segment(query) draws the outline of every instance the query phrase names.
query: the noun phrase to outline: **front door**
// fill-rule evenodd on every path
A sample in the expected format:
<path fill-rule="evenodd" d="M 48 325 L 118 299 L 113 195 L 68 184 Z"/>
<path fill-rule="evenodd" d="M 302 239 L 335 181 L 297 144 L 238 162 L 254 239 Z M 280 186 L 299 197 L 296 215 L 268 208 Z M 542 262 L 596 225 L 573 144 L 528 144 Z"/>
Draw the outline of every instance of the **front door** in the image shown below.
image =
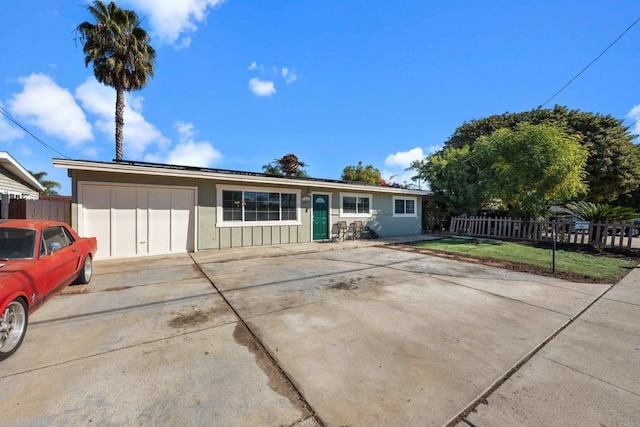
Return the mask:
<path fill-rule="evenodd" d="M 328 205 L 329 195 L 317 195 L 313 195 L 313 240 L 323 240 L 329 238 L 328 232 L 329 212 Z"/>

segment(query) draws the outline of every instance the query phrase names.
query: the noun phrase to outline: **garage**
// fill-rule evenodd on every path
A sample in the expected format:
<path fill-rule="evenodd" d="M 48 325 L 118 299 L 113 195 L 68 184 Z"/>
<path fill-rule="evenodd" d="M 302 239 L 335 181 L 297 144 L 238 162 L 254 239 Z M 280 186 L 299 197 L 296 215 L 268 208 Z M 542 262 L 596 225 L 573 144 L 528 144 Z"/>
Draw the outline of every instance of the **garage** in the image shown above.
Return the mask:
<path fill-rule="evenodd" d="M 196 188 L 192 187 L 78 182 L 78 230 L 81 235 L 96 236 L 98 243 L 97 259 L 191 252 L 195 250 L 196 215 Z"/>

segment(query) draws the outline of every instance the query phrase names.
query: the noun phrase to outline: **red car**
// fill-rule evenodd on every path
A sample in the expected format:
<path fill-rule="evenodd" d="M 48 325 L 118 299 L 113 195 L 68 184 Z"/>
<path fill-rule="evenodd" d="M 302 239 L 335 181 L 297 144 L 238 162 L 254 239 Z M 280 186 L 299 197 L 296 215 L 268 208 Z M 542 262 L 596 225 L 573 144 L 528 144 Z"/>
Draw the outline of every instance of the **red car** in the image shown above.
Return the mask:
<path fill-rule="evenodd" d="M 71 283 L 85 284 L 90 281 L 92 273 L 92 261 L 97 249 L 96 238 L 80 238 L 70 226 L 62 222 L 30 220 L 2 220 L 0 224 L 0 361 L 5 359 L 17 351 L 25 336 L 29 315 Z"/>

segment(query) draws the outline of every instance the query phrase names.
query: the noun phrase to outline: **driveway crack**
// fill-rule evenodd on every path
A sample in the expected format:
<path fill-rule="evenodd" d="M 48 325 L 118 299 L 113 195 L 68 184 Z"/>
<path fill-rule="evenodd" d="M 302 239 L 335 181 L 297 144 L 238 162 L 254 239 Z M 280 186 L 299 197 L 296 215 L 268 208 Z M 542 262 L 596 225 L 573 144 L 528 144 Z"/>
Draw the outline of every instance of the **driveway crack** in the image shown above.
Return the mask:
<path fill-rule="evenodd" d="M 227 306 L 231 309 L 238 319 L 239 328 L 237 327 L 233 337 L 240 343 L 246 345 L 253 354 L 258 350 L 267 358 L 271 365 L 277 370 L 281 377 L 294 393 L 303 406 L 311 415 L 319 427 L 324 427 L 324 424 L 310 404 L 303 395 L 292 379 L 279 364 L 273 355 L 264 344 L 250 326 L 226 297 L 224 294 L 208 276 L 197 261 L 190 254 L 191 258 L 196 266 L 207 279 L 212 286 L 219 294 Z M 253 348 L 252 343 L 259 348 Z M 248 337 L 252 342 L 247 342 Z"/>

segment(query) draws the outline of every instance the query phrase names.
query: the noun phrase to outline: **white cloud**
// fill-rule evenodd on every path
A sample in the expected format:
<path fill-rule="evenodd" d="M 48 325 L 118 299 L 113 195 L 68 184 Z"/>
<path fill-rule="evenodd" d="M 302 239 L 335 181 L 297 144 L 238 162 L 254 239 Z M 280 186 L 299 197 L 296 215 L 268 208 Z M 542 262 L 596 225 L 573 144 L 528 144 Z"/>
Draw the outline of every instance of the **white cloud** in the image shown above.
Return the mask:
<path fill-rule="evenodd" d="M 148 17 L 151 27 L 150 31 L 155 38 L 159 39 L 160 43 L 172 45 L 177 48 L 184 48 L 189 46 L 191 39 L 187 34 L 197 31 L 198 25 L 206 23 L 207 16 L 209 10 L 222 4 L 224 0 L 129 0 L 125 2 L 131 4 L 141 18 Z"/>
<path fill-rule="evenodd" d="M 205 167 L 209 167 L 222 160 L 222 154 L 217 150 L 207 141 L 194 141 L 195 133 L 193 123 L 177 122 L 175 126 L 179 134 L 179 143 L 170 151 L 166 157 L 166 163 L 180 165 Z"/>
<path fill-rule="evenodd" d="M 276 91 L 275 86 L 273 81 L 264 81 L 257 78 L 252 78 L 249 82 L 249 86 L 251 91 L 258 96 L 262 97 L 266 96 L 269 97 L 273 95 Z"/>
<path fill-rule="evenodd" d="M 640 134 L 640 104 L 638 104 L 633 107 L 627 115 L 627 119 L 628 117 L 633 123 L 631 130 L 632 134 Z"/>
<path fill-rule="evenodd" d="M 24 136 L 24 132 L 15 125 L 11 124 L 8 120 L 5 119 L 3 115 L 0 115 L 0 142 L 11 142 L 12 140 L 21 138 Z M 4 107 L 0 102 L 0 106 L 4 108 Z"/>
<path fill-rule="evenodd" d="M 387 156 L 384 162 L 386 166 L 391 167 L 398 166 L 396 167 L 406 168 L 410 166 L 413 161 L 423 159 L 425 156 L 423 149 L 421 147 L 417 147 L 403 152 L 398 152 Z"/>
<path fill-rule="evenodd" d="M 281 70 L 281 74 L 287 84 L 290 84 L 297 80 L 297 75 L 294 71 L 290 71 L 288 68 L 284 67 Z"/>
<path fill-rule="evenodd" d="M 93 147 L 87 147 L 82 150 L 85 157 L 94 159 L 98 158 L 98 152 L 97 148 Z"/>
<path fill-rule="evenodd" d="M 162 148 L 166 147 L 170 142 L 154 125 L 146 121 L 142 113 L 144 98 L 133 96 L 127 93 L 125 97 L 124 122 L 124 139 L 123 146 L 125 154 L 124 158 L 135 159 L 140 158 L 148 147 L 155 145 Z M 89 78 L 76 89 L 76 96 L 86 110 L 98 116 L 94 125 L 102 132 L 113 138 L 115 133 L 115 125 L 114 121 L 116 93 L 113 89 L 99 83 L 93 78 Z"/>
<path fill-rule="evenodd" d="M 29 76 L 20 78 L 19 82 L 24 85 L 22 92 L 16 94 L 9 100 L 8 104 L 13 115 L 39 128 L 47 134 L 64 140 L 71 146 L 78 146 L 87 141 L 93 139 L 91 126 L 87 120 L 83 111 L 78 105 L 69 91 L 57 85 L 49 76 L 42 74 L 33 74 Z"/>
<path fill-rule="evenodd" d="M 385 180 L 401 184 L 412 184 L 425 188 L 425 182 L 415 182 L 410 179 L 414 176 L 416 172 L 412 170 L 405 170 L 410 167 L 412 162 L 416 160 L 422 160 L 428 155 L 434 153 L 439 150 L 442 146 L 429 146 L 426 151 L 421 147 L 416 147 L 410 150 L 397 152 L 387 156 L 384 162 L 387 168 L 382 171 L 382 175 Z"/>
<path fill-rule="evenodd" d="M 264 73 L 264 66 L 260 64 L 256 64 L 258 63 L 255 61 L 253 61 L 248 68 L 249 71 L 259 71 L 261 75 L 262 74 Z"/>

